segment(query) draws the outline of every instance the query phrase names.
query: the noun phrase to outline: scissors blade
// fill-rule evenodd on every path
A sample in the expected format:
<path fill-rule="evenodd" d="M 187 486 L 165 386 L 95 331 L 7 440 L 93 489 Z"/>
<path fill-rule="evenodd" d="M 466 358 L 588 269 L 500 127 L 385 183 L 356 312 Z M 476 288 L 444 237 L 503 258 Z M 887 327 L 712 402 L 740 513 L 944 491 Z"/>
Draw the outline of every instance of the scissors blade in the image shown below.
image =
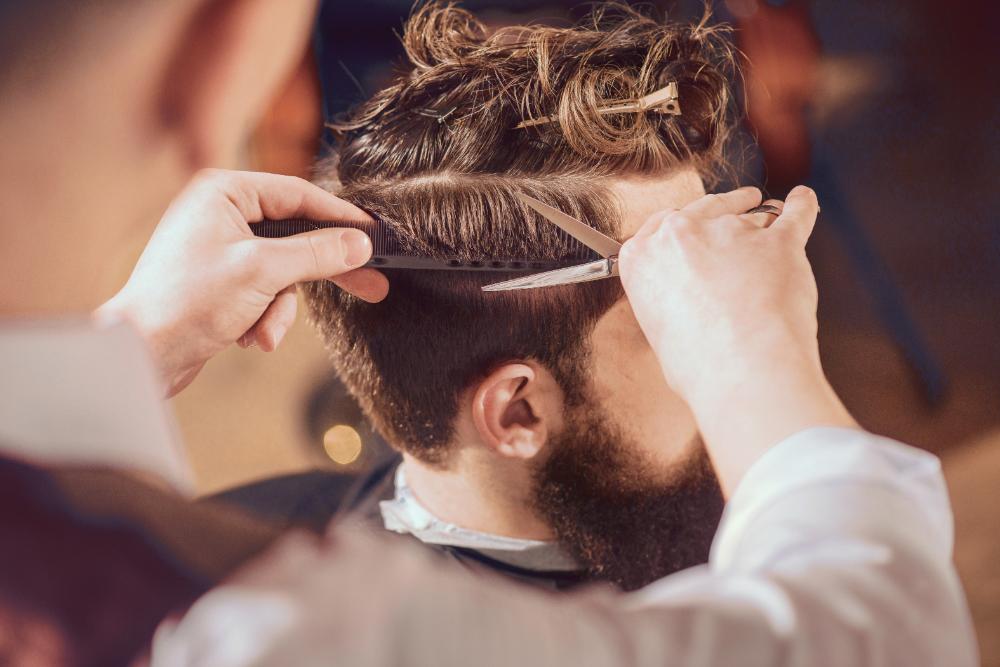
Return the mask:
<path fill-rule="evenodd" d="M 483 286 L 482 291 L 503 291 L 538 288 L 559 285 L 571 284 L 592 281 L 618 275 L 617 261 L 612 258 L 608 258 L 569 267 L 549 271 Z"/>
<path fill-rule="evenodd" d="M 622 244 L 607 236 L 586 224 L 546 204 L 531 197 L 519 193 L 515 195 L 524 203 L 571 236 L 590 248 L 603 257 L 607 258 L 618 254 Z"/>

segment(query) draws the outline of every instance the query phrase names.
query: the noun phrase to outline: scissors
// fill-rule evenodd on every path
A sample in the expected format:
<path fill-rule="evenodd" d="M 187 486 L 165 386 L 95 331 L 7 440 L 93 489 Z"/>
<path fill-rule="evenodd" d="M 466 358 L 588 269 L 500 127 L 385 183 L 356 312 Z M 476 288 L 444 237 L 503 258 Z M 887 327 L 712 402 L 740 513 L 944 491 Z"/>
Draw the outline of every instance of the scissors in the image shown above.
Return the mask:
<path fill-rule="evenodd" d="M 529 196 L 518 193 L 514 195 L 523 203 L 534 210 L 547 220 L 598 254 L 601 259 L 483 286 L 482 291 L 504 291 L 536 288 L 579 283 L 619 276 L 618 257 L 622 244 L 581 221 L 555 208 Z M 767 213 L 778 216 L 781 212 L 779 208 L 769 204 L 765 204 L 752 209 L 746 213 Z"/>

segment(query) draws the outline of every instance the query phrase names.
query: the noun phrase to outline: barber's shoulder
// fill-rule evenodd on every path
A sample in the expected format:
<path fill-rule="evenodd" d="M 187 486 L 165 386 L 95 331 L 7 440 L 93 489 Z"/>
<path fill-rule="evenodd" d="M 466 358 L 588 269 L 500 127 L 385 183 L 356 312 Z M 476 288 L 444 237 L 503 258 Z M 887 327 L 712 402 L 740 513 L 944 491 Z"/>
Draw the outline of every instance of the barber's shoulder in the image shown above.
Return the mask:
<path fill-rule="evenodd" d="M 231 488 L 206 498 L 201 502 L 236 508 L 285 528 L 296 526 L 309 528 L 321 533 L 331 519 L 341 510 L 345 500 L 358 480 L 358 475 L 337 473 L 330 471 L 310 471 L 272 477 Z"/>
<path fill-rule="evenodd" d="M 126 526 L 145 537 L 202 579 L 208 581 L 218 581 L 270 546 L 283 532 L 278 524 L 233 507 L 213 503 L 193 502 L 167 489 L 152 485 L 121 472 L 105 469 L 81 467 L 62 467 L 45 470 L 66 506 L 89 521 Z"/>
<path fill-rule="evenodd" d="M 144 651 L 162 617 L 186 607 L 240 563 L 231 557 L 221 564 L 191 559 L 193 539 L 178 545 L 178 537 L 186 534 L 184 518 L 164 522 L 175 510 L 169 499 L 183 500 L 118 473 L 80 468 L 44 468 L 0 456 L 0 562 L 4 562 L 4 575 L 0 575 L 0 614 L 17 629 L 45 627 L 46 644 L 58 655 L 72 656 L 83 664 L 130 664 L 133 657 Z M 27 635 L 13 637 L 12 656 L 31 642 Z M 152 505 L 160 508 L 158 518 L 148 520 L 144 515 Z"/>

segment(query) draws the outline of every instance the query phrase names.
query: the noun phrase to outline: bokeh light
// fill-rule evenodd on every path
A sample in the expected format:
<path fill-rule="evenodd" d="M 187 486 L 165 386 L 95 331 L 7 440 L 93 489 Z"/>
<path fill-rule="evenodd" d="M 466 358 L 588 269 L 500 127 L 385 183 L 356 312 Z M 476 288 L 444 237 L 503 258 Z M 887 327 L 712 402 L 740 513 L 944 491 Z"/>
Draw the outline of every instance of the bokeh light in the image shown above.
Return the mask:
<path fill-rule="evenodd" d="M 323 447 L 328 457 L 336 463 L 342 465 L 348 465 L 357 460 L 361 453 L 363 446 L 360 434 L 351 426 L 340 424 L 327 429 L 323 437 Z"/>

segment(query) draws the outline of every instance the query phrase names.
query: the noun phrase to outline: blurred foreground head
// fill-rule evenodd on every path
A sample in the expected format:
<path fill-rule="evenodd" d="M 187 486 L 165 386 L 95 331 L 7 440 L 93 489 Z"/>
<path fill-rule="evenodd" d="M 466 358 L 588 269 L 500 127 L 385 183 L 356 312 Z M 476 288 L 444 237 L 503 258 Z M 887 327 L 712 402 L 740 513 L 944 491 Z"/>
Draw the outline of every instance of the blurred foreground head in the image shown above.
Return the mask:
<path fill-rule="evenodd" d="M 107 267 L 120 270 L 151 231 L 167 202 L 199 167 L 231 165 L 248 129 L 305 46 L 315 0 L 29 0 L 0 0 L 0 270 L 0 319 L 17 316 L 85 314 L 105 297 L 99 277 Z M 208 583 L 129 520 L 84 511 L 44 472 L 0 459 L 0 642 L 0 665 L 125 665 L 146 648 L 164 614 L 191 602 Z M 95 494 L 128 505 L 119 485 Z"/>
<path fill-rule="evenodd" d="M 480 286 L 503 276 L 452 272 L 394 271 L 388 300 L 367 305 L 327 284 L 313 283 L 308 290 L 314 315 L 325 334 L 338 372 L 381 433 L 408 457 L 409 468 L 460 475 L 494 502 L 523 510 L 526 526 L 534 518 L 598 575 L 630 588 L 705 558 L 722 500 L 688 408 L 668 389 L 616 280 L 514 293 L 481 293 Z M 653 211 L 688 204 L 724 169 L 723 148 L 732 125 L 729 83 L 735 71 L 724 29 L 659 19 L 620 5 L 603 5 L 577 27 L 514 26 L 491 33 L 467 11 L 434 3 L 419 8 L 407 23 L 403 38 L 412 69 L 337 125 L 342 137 L 335 157 L 320 167 L 320 179 L 339 195 L 385 218 L 412 248 L 433 256 L 559 258 L 571 249 L 565 239 L 513 196 L 528 193 L 621 240 L 631 235 Z M 599 106 L 648 94 L 672 82 L 678 83 L 682 116 L 649 112 L 600 115 Z M 467 527 L 510 535 L 519 529 L 504 525 L 468 525 L 469 517 L 455 517 Z M 557 122 L 517 129 L 522 120 L 557 115 Z"/>
<path fill-rule="evenodd" d="M 125 271 L 135 249 L 145 241 L 166 205 L 199 167 L 234 167 L 249 132 L 306 46 L 316 0 L 169 0 L 34 0 L 27 2 L 0 0 L 0 144 L 5 148 L 0 156 L 0 262 L 5 280 L 0 283 L 0 313 L 41 314 L 94 308 L 103 296 L 101 278 L 107 268 Z"/>

